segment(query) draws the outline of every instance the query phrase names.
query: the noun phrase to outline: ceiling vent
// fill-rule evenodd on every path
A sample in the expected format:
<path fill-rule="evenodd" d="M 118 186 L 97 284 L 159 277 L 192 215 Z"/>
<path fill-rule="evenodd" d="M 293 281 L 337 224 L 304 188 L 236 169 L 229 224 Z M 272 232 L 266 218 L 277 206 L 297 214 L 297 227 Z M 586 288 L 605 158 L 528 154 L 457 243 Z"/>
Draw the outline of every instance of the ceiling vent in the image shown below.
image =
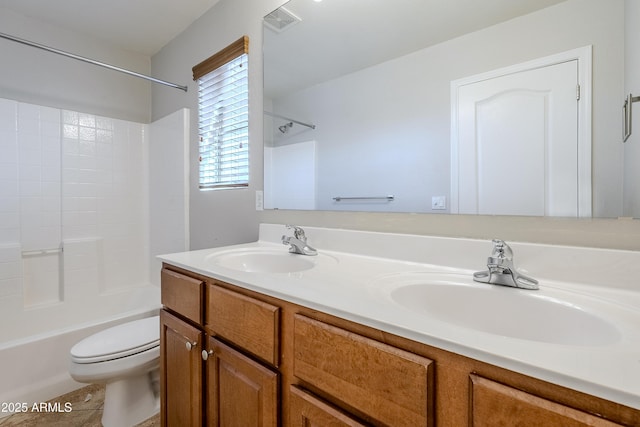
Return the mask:
<path fill-rule="evenodd" d="M 280 7 L 264 17 L 264 22 L 266 26 L 277 33 L 281 33 L 286 30 L 290 28 L 297 23 L 302 20 L 297 16 L 285 8 L 284 7 Z"/>

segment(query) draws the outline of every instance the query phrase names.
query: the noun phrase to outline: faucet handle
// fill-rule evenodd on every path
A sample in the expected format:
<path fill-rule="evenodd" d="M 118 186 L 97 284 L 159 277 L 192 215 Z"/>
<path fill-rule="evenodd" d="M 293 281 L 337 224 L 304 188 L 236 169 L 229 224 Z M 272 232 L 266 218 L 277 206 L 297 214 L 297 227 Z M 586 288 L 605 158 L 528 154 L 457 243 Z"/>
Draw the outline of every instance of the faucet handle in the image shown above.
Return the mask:
<path fill-rule="evenodd" d="M 507 243 L 499 239 L 493 239 L 493 247 L 491 255 L 487 258 L 487 265 L 490 269 L 494 269 L 509 274 L 514 269 L 513 262 L 513 251 Z"/>
<path fill-rule="evenodd" d="M 526 289 L 538 289 L 538 281 L 517 271 L 514 266 L 513 259 L 513 251 L 507 243 L 499 239 L 494 239 L 492 252 L 487 261 L 488 270 L 474 273 L 472 278 L 476 281 L 485 283 L 501 285 Z"/>
<path fill-rule="evenodd" d="M 306 241 L 306 236 L 304 230 L 300 227 L 293 225 L 287 224 L 286 227 L 288 229 L 293 229 L 294 235 L 295 238 L 300 240 L 302 241 Z"/>
<path fill-rule="evenodd" d="M 491 257 L 494 258 L 499 258 L 511 260 L 513 259 L 513 252 L 510 246 L 504 241 L 500 239 L 492 239 L 493 247 Z"/>
<path fill-rule="evenodd" d="M 289 252 L 297 254 L 308 255 L 317 255 L 317 250 L 313 248 L 307 244 L 307 238 L 303 229 L 300 227 L 292 225 L 286 225 L 287 229 L 294 229 L 294 237 L 283 235 L 282 238 L 282 243 L 290 245 Z"/>

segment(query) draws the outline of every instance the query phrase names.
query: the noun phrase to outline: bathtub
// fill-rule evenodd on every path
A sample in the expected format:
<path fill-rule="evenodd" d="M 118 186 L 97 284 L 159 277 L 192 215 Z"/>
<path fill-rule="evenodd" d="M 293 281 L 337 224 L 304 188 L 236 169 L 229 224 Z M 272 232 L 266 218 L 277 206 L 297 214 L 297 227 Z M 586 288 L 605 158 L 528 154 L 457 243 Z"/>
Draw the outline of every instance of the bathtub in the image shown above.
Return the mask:
<path fill-rule="evenodd" d="M 94 307 L 100 314 L 92 320 L 80 321 L 69 326 L 37 334 L 0 344 L 0 403 L 27 403 L 30 408 L 33 403 L 43 402 L 87 385 L 73 381 L 68 373 L 69 351 L 74 344 L 93 333 L 118 324 L 158 314 L 160 307 L 160 289 L 156 286 L 148 285 L 134 288 L 98 298 L 92 303 L 102 307 Z M 2 405 L 6 408 L 0 408 L 0 418 L 11 415 L 7 408 L 14 405 Z M 77 313 L 81 318 L 83 313 Z"/>

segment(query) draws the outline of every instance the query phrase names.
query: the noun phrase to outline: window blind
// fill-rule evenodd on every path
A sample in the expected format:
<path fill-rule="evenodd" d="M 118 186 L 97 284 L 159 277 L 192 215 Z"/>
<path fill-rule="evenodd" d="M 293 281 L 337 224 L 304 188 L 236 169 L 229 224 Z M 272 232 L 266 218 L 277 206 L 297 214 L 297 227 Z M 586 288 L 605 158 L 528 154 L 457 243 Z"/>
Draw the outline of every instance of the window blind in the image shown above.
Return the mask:
<path fill-rule="evenodd" d="M 248 124 L 248 53 L 242 53 L 198 78 L 200 156 L 199 185 L 200 189 L 242 187 L 248 185 L 249 177 Z"/>

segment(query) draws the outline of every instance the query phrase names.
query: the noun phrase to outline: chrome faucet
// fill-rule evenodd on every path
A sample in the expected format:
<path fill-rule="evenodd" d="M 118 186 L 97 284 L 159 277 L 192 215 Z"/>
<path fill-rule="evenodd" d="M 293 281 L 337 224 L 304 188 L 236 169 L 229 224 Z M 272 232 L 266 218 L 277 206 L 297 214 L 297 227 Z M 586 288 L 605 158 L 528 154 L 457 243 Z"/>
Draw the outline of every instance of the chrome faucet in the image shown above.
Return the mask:
<path fill-rule="evenodd" d="M 309 256 L 313 256 L 317 255 L 317 250 L 313 248 L 307 244 L 307 238 L 303 229 L 297 226 L 290 225 L 286 225 L 286 229 L 293 229 L 293 236 L 282 235 L 282 243 L 286 245 L 290 245 L 289 252 L 291 253 L 305 255 Z"/>
<path fill-rule="evenodd" d="M 473 279 L 478 282 L 507 286 L 525 289 L 535 290 L 539 288 L 538 281 L 519 273 L 515 268 L 513 262 L 513 251 L 503 240 L 493 239 L 493 249 L 490 257 L 488 257 L 487 264 L 488 270 L 477 272 L 473 274 Z"/>

